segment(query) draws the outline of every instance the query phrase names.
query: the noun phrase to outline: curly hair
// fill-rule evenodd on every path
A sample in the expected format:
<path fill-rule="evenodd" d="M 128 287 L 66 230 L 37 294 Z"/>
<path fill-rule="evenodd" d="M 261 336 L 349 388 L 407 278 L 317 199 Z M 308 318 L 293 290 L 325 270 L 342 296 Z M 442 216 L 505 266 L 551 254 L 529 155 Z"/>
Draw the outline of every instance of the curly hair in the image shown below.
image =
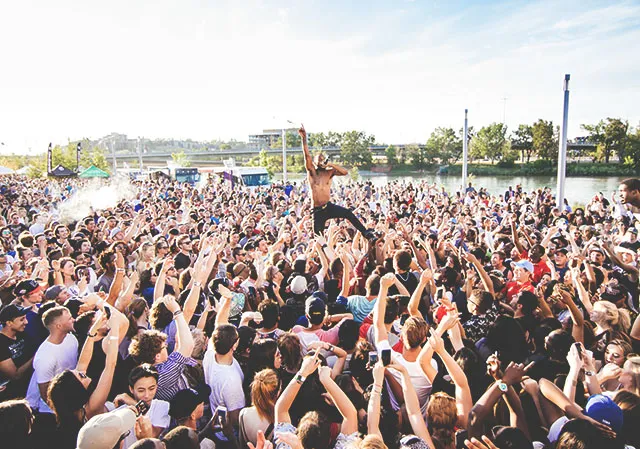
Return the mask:
<path fill-rule="evenodd" d="M 160 353 L 167 340 L 167 335 L 156 330 L 149 330 L 137 335 L 132 339 L 129 348 L 129 354 L 139 363 L 145 363 L 154 364 L 155 362 L 156 355 Z"/>

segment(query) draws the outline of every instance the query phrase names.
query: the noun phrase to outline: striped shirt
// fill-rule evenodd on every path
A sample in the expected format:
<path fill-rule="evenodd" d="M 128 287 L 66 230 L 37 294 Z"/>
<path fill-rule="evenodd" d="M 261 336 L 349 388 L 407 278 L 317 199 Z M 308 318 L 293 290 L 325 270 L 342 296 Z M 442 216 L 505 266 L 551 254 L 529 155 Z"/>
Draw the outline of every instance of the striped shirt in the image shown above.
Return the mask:
<path fill-rule="evenodd" d="M 156 365 L 159 375 L 156 399 L 170 401 L 178 391 L 185 389 L 189 387 L 186 377 L 183 373 L 184 369 L 187 365 L 194 366 L 198 363 L 194 359 L 187 357 L 176 351 L 171 353 L 166 361 Z"/>

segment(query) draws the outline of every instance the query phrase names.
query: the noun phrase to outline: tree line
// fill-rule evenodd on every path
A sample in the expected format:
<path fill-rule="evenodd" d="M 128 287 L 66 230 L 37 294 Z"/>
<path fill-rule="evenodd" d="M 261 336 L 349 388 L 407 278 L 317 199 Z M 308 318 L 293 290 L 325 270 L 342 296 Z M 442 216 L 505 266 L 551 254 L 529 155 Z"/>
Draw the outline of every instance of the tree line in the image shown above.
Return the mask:
<path fill-rule="evenodd" d="M 376 163 L 385 163 L 393 167 L 412 167 L 418 169 L 454 164 L 461 160 L 463 148 L 463 130 L 438 126 L 431 134 L 425 144 L 406 145 L 400 146 L 386 145 L 385 160 L 374 160 L 370 147 L 374 145 L 385 145 L 377 142 L 375 136 L 362 131 L 312 133 L 309 137 L 309 146 L 317 151 L 329 147 L 339 147 L 341 162 L 346 165 L 367 168 Z M 551 121 L 540 119 L 531 124 L 522 124 L 510 132 L 504 123 L 491 123 L 476 131 L 472 126 L 468 130 L 469 162 L 480 161 L 507 167 L 514 165 L 516 161 L 552 165 L 557 162 L 559 143 L 559 127 Z M 572 145 L 568 153 L 568 159 L 608 163 L 614 159 L 621 164 L 640 168 L 640 126 L 632 129 L 627 121 L 620 118 L 606 118 L 595 124 L 584 124 L 580 126 L 586 135 L 575 140 L 585 145 Z M 287 148 L 299 147 L 301 143 L 297 132 L 287 131 Z M 277 156 L 268 157 L 264 152 L 261 160 L 274 168 L 282 163 L 282 158 Z M 280 137 L 271 148 L 281 148 L 282 142 Z M 254 162 L 260 162 L 257 157 Z"/>

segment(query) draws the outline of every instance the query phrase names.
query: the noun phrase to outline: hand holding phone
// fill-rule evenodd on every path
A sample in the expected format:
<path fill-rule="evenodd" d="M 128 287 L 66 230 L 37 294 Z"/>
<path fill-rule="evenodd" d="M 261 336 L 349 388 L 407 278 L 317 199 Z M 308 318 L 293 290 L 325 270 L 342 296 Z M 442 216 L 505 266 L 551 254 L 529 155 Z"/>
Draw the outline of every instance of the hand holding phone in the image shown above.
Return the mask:
<path fill-rule="evenodd" d="M 372 369 L 374 365 L 378 362 L 378 354 L 376 351 L 372 351 L 367 355 L 369 356 L 368 361 L 368 368 L 371 369 Z"/>
<path fill-rule="evenodd" d="M 140 400 L 140 401 L 136 403 L 134 407 L 137 411 L 137 416 L 145 415 L 148 412 L 149 408 L 147 404 L 144 401 Z"/>

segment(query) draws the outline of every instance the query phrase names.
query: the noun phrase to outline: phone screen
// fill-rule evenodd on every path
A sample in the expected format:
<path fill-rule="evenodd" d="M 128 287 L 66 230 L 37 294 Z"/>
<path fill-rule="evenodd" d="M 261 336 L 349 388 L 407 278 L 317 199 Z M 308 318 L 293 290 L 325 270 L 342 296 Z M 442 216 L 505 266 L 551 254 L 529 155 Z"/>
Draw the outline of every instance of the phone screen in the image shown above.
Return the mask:
<path fill-rule="evenodd" d="M 390 364 L 391 362 L 391 350 L 389 349 L 383 349 L 381 352 L 381 358 L 384 366 L 386 366 Z"/>
<path fill-rule="evenodd" d="M 369 353 L 369 363 L 370 367 L 373 367 L 378 361 L 378 356 L 377 352 L 373 351 L 372 351 L 370 352 Z"/>

